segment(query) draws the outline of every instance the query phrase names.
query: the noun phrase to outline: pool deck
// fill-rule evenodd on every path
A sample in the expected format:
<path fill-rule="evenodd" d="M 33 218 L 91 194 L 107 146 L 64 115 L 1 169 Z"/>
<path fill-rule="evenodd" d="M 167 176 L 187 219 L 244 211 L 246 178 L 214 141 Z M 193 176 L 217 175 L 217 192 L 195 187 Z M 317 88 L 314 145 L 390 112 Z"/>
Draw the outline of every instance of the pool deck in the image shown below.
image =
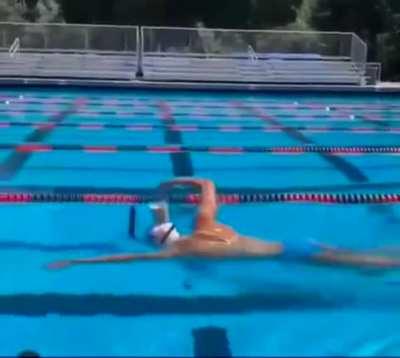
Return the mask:
<path fill-rule="evenodd" d="M 89 87 L 113 87 L 124 88 L 147 89 L 165 89 L 188 90 L 244 91 L 298 91 L 317 92 L 321 91 L 328 92 L 338 92 L 379 93 L 396 93 L 400 92 L 400 82 L 381 82 L 376 85 L 357 86 L 347 85 L 327 85 L 291 84 L 256 84 L 240 83 L 218 82 L 176 82 L 154 81 L 136 79 L 128 81 L 112 80 L 65 79 L 49 78 L 26 78 L 4 77 L 0 79 L 0 85 L 7 86 L 18 86 L 22 85 L 35 86 L 66 86 Z"/>

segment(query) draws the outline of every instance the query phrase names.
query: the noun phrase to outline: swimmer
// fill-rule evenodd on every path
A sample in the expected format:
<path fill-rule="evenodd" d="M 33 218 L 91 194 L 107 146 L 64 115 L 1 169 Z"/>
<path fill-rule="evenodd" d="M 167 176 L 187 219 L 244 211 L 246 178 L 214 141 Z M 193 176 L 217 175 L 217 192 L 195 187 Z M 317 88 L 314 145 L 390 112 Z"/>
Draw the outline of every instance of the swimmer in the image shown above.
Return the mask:
<path fill-rule="evenodd" d="M 200 189 L 200 202 L 194 230 L 192 234 L 187 236 L 181 236 L 174 224 L 170 221 L 167 203 L 157 203 L 152 205 L 155 224 L 149 235 L 160 248 L 159 252 L 149 253 L 137 253 L 98 257 L 83 259 L 74 259 L 52 263 L 47 268 L 52 269 L 60 269 L 78 265 L 99 264 L 109 264 L 126 263 L 149 260 L 166 260 L 176 258 L 205 258 L 209 259 L 244 258 L 252 259 L 279 258 L 288 258 L 306 260 L 312 263 L 357 268 L 365 268 L 388 269 L 400 267 L 400 260 L 380 254 L 368 254 L 339 249 L 313 242 L 306 243 L 295 247 L 278 242 L 260 240 L 237 233 L 233 228 L 219 223 L 216 219 L 218 206 L 217 201 L 217 195 L 214 183 L 208 180 L 189 178 L 180 178 L 163 184 L 159 188 L 164 192 L 176 186 L 191 186 Z"/>

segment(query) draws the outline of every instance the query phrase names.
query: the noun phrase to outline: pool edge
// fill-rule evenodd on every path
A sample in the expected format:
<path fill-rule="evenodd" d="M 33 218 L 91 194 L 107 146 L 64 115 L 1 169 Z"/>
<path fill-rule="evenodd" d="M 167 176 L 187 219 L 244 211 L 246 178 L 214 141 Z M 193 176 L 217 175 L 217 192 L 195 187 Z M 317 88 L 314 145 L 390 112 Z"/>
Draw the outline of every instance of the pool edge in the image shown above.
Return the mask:
<path fill-rule="evenodd" d="M 322 92 L 341 92 L 364 93 L 400 93 L 400 84 L 397 86 L 363 86 L 341 85 L 313 85 L 291 84 L 259 84 L 237 83 L 211 82 L 174 82 L 152 81 L 141 80 L 123 81 L 75 79 L 33 78 L 0 78 L 0 86 L 10 86 L 21 85 L 30 87 L 39 86 L 81 87 L 125 88 L 142 89 L 155 89 L 160 90 L 164 89 L 177 90 L 221 91 L 251 91 L 258 92 L 269 91 Z"/>

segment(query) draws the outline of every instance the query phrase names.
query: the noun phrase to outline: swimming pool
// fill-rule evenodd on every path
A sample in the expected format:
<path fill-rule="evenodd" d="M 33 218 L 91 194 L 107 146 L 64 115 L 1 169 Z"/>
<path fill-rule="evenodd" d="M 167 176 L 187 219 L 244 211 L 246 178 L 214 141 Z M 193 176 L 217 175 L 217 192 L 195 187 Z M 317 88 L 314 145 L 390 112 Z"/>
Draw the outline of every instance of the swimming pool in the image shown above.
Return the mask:
<path fill-rule="evenodd" d="M 1 206 L 0 246 L 2 281 L 0 288 L 0 322 L 2 326 L 0 355 L 13 355 L 25 349 L 33 349 L 44 355 L 177 355 L 181 356 L 222 355 L 242 356 L 269 355 L 400 355 L 400 338 L 396 333 L 400 320 L 397 315 L 400 277 L 398 272 L 349 271 L 276 261 L 254 262 L 171 262 L 85 267 L 51 273 L 43 269 L 44 264 L 58 259 L 151 249 L 143 238 L 151 219 L 146 205 L 137 205 L 137 239 L 128 238 L 129 206 L 70 204 L 11 205 Z M 125 150 L 131 146 L 207 146 L 211 148 L 240 148 L 321 145 L 330 147 L 351 146 L 398 145 L 400 103 L 395 95 L 347 95 L 286 93 L 233 93 L 37 88 L 4 88 L 1 92 L 0 153 L 2 190 L 67 192 L 96 190 L 100 192 L 146 192 L 171 177 L 194 175 L 215 180 L 220 190 L 236 192 L 254 190 L 265 192 L 386 193 L 400 191 L 399 156 L 377 154 L 329 156 L 291 152 L 281 155 L 253 152 L 223 154 L 202 152 L 170 153 Z M 295 204 L 273 203 L 221 206 L 220 219 L 248 235 L 288 242 L 313 238 L 325 243 L 358 250 L 397 245 L 400 216 L 398 206 Z M 174 215 L 182 232 L 189 231 L 194 208 L 185 206 L 174 208 Z M 24 145 L 24 150 L 9 150 L 15 145 Z M 44 150 L 51 144 L 55 151 Z"/>

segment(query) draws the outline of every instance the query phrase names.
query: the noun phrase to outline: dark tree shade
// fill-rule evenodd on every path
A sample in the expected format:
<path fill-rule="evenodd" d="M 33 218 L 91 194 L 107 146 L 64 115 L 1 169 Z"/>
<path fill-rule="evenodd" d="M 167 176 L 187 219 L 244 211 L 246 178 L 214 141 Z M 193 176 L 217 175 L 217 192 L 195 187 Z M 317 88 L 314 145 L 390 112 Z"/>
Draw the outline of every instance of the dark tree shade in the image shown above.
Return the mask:
<path fill-rule="evenodd" d="M 274 27 L 283 26 L 294 21 L 296 18 L 296 10 L 301 4 L 302 0 L 257 0 L 253 1 L 252 18 L 250 22 L 252 27 L 269 29 Z"/>
<path fill-rule="evenodd" d="M 63 15 L 68 23 L 107 23 L 111 24 L 114 23 L 113 11 L 115 0 L 83 0 L 85 1 L 77 0 L 61 0 L 61 8 Z"/>
<path fill-rule="evenodd" d="M 194 26 L 201 21 L 206 27 L 221 28 L 255 28 L 270 29 L 287 25 L 296 21 L 297 11 L 304 1 L 315 2 L 311 0 L 57 0 L 61 5 L 64 18 L 68 23 L 97 23 L 168 26 Z M 357 33 L 368 43 L 370 60 L 378 60 L 384 62 L 384 72 L 388 79 L 400 76 L 395 74 L 400 72 L 400 44 L 398 40 L 400 28 L 400 0 L 316 0 L 316 6 L 312 8 L 312 19 L 310 24 L 315 30 L 330 31 L 348 31 Z M 27 5 L 31 8 L 36 6 L 37 0 L 26 0 Z"/>
<path fill-rule="evenodd" d="M 353 31 L 359 34 L 366 31 L 375 34 L 384 30 L 391 25 L 390 16 L 390 9 L 387 0 L 320 0 L 314 16 L 314 25 L 319 29 L 329 31 Z"/>

